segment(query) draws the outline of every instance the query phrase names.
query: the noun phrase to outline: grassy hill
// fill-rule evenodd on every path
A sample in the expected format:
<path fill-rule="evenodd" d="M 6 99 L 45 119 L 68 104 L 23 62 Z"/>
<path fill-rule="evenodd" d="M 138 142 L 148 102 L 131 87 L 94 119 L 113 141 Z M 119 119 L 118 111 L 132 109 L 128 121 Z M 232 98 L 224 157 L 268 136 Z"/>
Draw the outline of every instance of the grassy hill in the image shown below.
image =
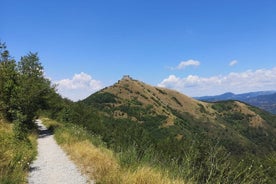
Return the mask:
<path fill-rule="evenodd" d="M 149 166 L 156 169 L 160 169 L 168 173 L 168 177 L 180 179 L 189 183 L 276 183 L 275 157 L 276 141 L 276 116 L 238 101 L 227 101 L 211 103 L 198 101 L 173 90 L 151 86 L 140 81 L 125 77 L 113 85 L 93 94 L 84 100 L 75 103 L 65 100 L 57 101 L 58 106 L 50 109 L 49 115 L 63 123 L 73 123 L 79 127 L 83 127 L 89 135 L 97 136 L 104 146 L 112 151 L 118 158 L 120 167 L 136 172 L 139 168 Z"/>
<path fill-rule="evenodd" d="M 190 139 L 196 136 L 207 138 L 218 142 L 224 146 L 230 151 L 239 154 L 245 151 L 253 152 L 254 153 L 268 151 L 275 151 L 276 147 L 275 137 L 276 133 L 276 120 L 275 116 L 243 103 L 236 101 L 228 101 L 212 103 L 201 102 L 173 90 L 151 86 L 139 81 L 128 78 L 124 78 L 115 84 L 92 95 L 83 101 L 84 104 L 95 108 L 102 112 L 107 117 L 116 120 L 127 120 L 135 122 L 139 125 L 144 128 L 157 139 L 165 135 L 173 136 L 178 139 Z"/>

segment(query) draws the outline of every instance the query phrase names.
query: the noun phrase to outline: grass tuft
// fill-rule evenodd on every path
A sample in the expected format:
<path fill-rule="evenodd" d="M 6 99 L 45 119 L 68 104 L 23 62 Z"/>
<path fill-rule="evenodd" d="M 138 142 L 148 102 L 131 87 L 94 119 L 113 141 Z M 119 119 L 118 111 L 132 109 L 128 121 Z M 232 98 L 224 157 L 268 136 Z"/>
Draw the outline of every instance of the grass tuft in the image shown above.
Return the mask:
<path fill-rule="evenodd" d="M 129 170 L 125 171 L 123 175 L 122 176 L 122 183 L 125 184 L 156 184 L 154 183 L 163 184 L 180 184 L 187 183 L 182 180 L 174 180 L 169 178 L 169 176 L 168 172 L 157 171 L 159 170 L 156 169 L 148 166 L 141 166 L 134 170 L 135 171 Z"/>

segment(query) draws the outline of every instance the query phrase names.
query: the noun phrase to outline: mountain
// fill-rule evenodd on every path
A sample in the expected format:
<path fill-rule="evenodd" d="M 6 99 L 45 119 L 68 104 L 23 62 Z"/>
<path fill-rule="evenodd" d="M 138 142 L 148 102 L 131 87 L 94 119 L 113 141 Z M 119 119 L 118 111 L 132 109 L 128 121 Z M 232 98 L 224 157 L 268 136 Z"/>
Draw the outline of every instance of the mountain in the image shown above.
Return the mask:
<path fill-rule="evenodd" d="M 98 121 L 98 125 L 91 124 L 95 130 L 102 131 L 109 131 L 109 133 L 105 132 L 106 140 L 111 139 L 110 136 L 117 136 L 116 144 L 121 141 L 125 143 L 132 140 L 125 140 L 126 134 L 131 134 L 133 140 L 147 137 L 149 138 L 143 142 L 149 142 L 153 143 L 158 147 L 169 139 L 173 144 L 177 139 L 178 142 L 190 140 L 210 140 L 214 142 L 218 142 L 234 154 L 242 154 L 243 152 L 260 153 L 272 151 L 276 151 L 276 117 L 273 115 L 252 106 L 243 103 L 239 101 L 205 102 L 192 98 L 173 90 L 152 86 L 131 78 L 132 77 L 126 76 L 115 84 L 100 91 L 90 96 L 79 103 L 97 109 L 100 115 L 106 118 L 105 120 Z M 235 94 L 229 93 L 224 95 L 230 97 Z M 140 144 L 138 141 L 134 144 Z"/>
<path fill-rule="evenodd" d="M 253 105 L 265 110 L 274 114 L 276 114 L 276 93 L 272 93 L 274 94 L 262 95 L 250 98 L 247 100 L 245 100 L 243 101 L 249 104 Z"/>
<path fill-rule="evenodd" d="M 258 92 L 254 92 L 239 94 L 230 93 L 230 92 L 215 96 L 210 96 L 196 97 L 194 98 L 200 100 L 204 101 L 213 102 L 225 100 L 238 100 L 247 103 L 251 105 L 256 106 L 271 113 L 276 114 L 276 92 L 274 91 L 260 91 Z"/>

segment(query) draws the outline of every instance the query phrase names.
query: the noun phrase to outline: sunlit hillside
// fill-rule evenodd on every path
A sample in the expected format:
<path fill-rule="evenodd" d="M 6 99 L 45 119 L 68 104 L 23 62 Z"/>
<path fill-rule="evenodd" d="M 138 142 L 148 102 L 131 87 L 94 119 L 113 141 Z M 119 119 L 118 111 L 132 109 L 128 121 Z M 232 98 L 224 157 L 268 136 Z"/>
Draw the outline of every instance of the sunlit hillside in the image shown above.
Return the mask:
<path fill-rule="evenodd" d="M 250 150 L 250 152 L 255 152 L 267 150 L 275 150 L 275 141 L 273 138 L 276 132 L 275 128 L 276 122 L 274 116 L 253 107 L 237 101 L 228 101 L 213 103 L 202 102 L 186 96 L 176 91 L 158 87 L 154 87 L 129 77 L 125 77 L 115 84 L 92 95 L 83 101 L 84 104 L 92 106 L 103 112 L 107 116 L 118 120 L 130 120 L 139 124 L 143 127 L 155 127 L 157 132 L 169 128 L 173 130 L 168 133 L 182 139 L 190 138 L 197 134 L 207 137 L 211 139 L 216 139 L 231 151 L 239 153 L 243 150 Z"/>

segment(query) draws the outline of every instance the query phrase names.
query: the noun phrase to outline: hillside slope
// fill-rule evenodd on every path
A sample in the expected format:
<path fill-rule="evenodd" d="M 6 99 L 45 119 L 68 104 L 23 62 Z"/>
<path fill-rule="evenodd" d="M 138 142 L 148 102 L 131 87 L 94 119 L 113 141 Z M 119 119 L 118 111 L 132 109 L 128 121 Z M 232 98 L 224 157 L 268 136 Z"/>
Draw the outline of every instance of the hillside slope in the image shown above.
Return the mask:
<path fill-rule="evenodd" d="M 180 141 L 200 137 L 201 140 L 207 138 L 220 143 L 230 151 L 239 154 L 245 151 L 255 153 L 276 150 L 276 120 L 275 116 L 240 102 L 234 101 L 228 101 L 212 103 L 202 102 L 186 96 L 176 91 L 163 88 L 155 87 L 133 79 L 129 77 L 125 77 L 115 84 L 92 95 L 80 103 L 96 108 L 108 118 L 117 122 L 124 121 L 133 122 L 137 122 L 139 126 L 148 132 L 153 139 L 160 141 L 168 137 L 173 137 Z"/>
<path fill-rule="evenodd" d="M 258 92 L 254 92 L 239 94 L 230 93 L 226 93 L 221 95 L 211 96 L 195 97 L 195 99 L 211 102 L 213 102 L 225 100 L 237 100 L 242 101 L 251 105 L 255 106 L 272 113 L 275 114 L 276 114 L 276 92 L 274 91 L 260 91 Z"/>
<path fill-rule="evenodd" d="M 247 103 L 253 105 L 265 110 L 274 114 L 276 114 L 276 93 L 272 93 L 274 94 L 265 95 L 261 95 L 256 97 L 248 98 L 250 99 L 244 101 Z"/>

